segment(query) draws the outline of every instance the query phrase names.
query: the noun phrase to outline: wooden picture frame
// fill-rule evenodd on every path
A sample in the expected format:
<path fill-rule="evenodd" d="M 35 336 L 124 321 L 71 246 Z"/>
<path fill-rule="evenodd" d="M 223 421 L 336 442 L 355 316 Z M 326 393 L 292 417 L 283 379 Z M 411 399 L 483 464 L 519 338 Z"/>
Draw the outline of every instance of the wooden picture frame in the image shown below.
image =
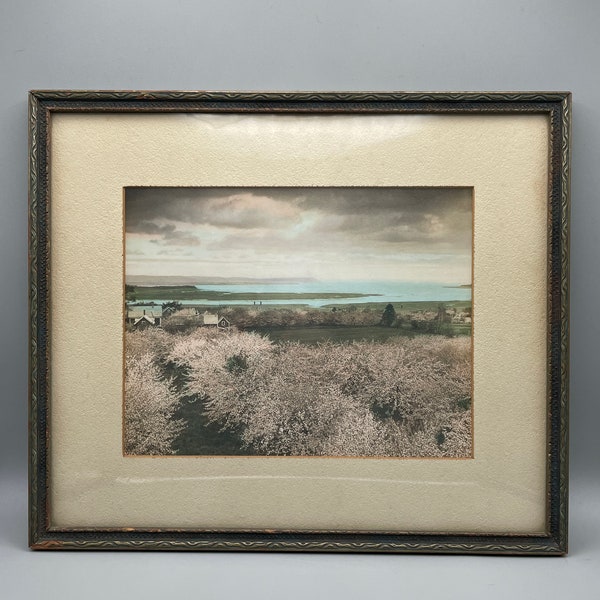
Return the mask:
<path fill-rule="evenodd" d="M 469 93 L 273 93 L 44 90 L 29 93 L 29 291 L 30 312 L 29 481 L 29 543 L 33 549 L 232 550 L 455 553 L 560 555 L 567 552 L 568 462 L 568 414 L 569 200 L 571 95 L 565 92 Z M 229 457 L 225 451 L 167 457 L 160 452 L 125 452 L 123 404 L 124 384 L 123 304 L 127 189 L 176 188 L 242 190 L 326 189 L 338 204 L 346 189 L 371 189 L 370 202 L 384 189 L 468 189 L 474 196 L 468 207 L 473 323 L 471 334 L 469 451 L 454 461 L 440 432 L 433 442 L 434 454 L 384 455 L 381 451 L 335 452 L 284 450 Z M 439 226 L 424 194 L 416 193 L 411 206 Z M 224 366 L 233 374 L 247 367 L 244 356 Z M 152 231 L 175 232 L 159 214 Z M 376 208 L 363 211 L 363 223 L 378 212 Z M 230 204 L 219 213 L 222 222 L 230 217 Z M 332 219 L 320 235 L 332 235 Z"/>

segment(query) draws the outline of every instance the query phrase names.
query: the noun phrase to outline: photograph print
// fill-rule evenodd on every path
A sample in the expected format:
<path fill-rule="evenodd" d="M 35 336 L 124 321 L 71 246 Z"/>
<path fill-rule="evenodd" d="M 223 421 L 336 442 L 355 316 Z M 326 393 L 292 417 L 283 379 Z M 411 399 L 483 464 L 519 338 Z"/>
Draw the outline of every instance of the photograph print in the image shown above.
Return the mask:
<path fill-rule="evenodd" d="M 159 188 L 125 187 L 124 377 L 123 446 L 124 455 L 471 458 L 473 450 L 472 345 L 473 312 L 472 308 L 473 188 L 329 187 Z"/>

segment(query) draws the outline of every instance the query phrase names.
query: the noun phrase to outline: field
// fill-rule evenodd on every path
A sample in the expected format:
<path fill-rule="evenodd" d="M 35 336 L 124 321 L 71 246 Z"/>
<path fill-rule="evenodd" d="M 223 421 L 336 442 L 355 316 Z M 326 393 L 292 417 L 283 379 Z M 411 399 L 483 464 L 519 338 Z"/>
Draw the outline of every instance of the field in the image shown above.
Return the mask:
<path fill-rule="evenodd" d="M 268 337 L 275 342 L 292 341 L 308 344 L 313 344 L 325 341 L 339 342 L 358 341 L 370 341 L 381 342 L 401 336 L 415 337 L 415 333 L 410 327 L 402 328 L 384 328 L 376 326 L 353 327 L 349 326 L 327 327 L 316 326 L 312 327 L 271 327 L 257 328 L 253 330 Z M 454 335 L 470 335 L 470 326 L 457 324 L 449 327 L 448 333 Z"/>

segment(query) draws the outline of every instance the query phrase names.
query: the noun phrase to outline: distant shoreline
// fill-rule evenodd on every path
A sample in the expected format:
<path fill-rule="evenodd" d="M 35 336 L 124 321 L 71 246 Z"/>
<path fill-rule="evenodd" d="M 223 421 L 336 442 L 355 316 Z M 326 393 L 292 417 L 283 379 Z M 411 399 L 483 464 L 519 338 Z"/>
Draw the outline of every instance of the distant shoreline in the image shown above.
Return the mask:
<path fill-rule="evenodd" d="M 185 300 L 181 302 L 182 308 L 194 308 L 201 311 L 207 310 L 212 311 L 226 307 L 231 308 L 236 307 L 250 309 L 259 308 L 263 310 L 298 310 L 315 309 L 329 311 L 334 309 L 342 311 L 349 310 L 353 311 L 370 310 L 383 311 L 389 302 L 385 301 L 376 302 L 372 301 L 355 303 L 351 302 L 345 303 L 324 304 L 317 306 L 312 306 L 300 300 L 296 303 L 285 303 L 269 302 L 262 305 L 244 304 L 223 302 L 219 304 L 209 303 L 204 304 L 200 301 L 192 301 L 187 304 Z M 391 302 L 397 313 L 409 313 L 415 311 L 437 311 L 441 303 L 448 309 L 463 309 L 472 308 L 471 300 L 412 300 L 401 302 Z M 145 301 L 140 299 L 135 301 L 127 301 L 130 306 L 159 306 L 165 301 L 156 299 Z"/>
<path fill-rule="evenodd" d="M 183 286 L 128 286 L 133 289 L 128 290 L 126 296 L 134 297 L 135 301 L 152 300 L 178 301 L 197 300 L 230 302 L 238 300 L 255 301 L 281 300 L 328 299 L 348 299 L 380 296 L 381 294 L 348 293 L 336 292 L 231 292 L 199 289 L 191 284 Z"/>

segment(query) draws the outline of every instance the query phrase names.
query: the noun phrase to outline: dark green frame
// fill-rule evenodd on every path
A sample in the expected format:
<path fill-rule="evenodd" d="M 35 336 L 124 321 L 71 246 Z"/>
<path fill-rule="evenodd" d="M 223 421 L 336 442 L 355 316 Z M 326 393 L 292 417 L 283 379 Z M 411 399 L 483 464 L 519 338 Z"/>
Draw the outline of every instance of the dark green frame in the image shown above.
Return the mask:
<path fill-rule="evenodd" d="M 29 543 L 33 549 L 216 550 L 461 553 L 555 555 L 567 552 L 568 485 L 569 217 L 570 138 L 571 96 L 566 92 L 488 93 L 284 93 L 109 91 L 32 91 L 29 97 L 29 373 Z M 488 114 L 538 113 L 548 115 L 550 124 L 548 220 L 548 419 L 547 534 L 540 536 L 370 533 L 350 532 L 245 532 L 160 529 L 142 530 L 53 530 L 49 527 L 48 482 L 49 407 L 49 354 L 50 340 L 49 287 L 51 280 L 49 269 L 50 238 L 49 234 L 50 174 L 49 138 L 51 115 L 56 112 L 206 112 L 391 114 L 395 113 Z"/>

